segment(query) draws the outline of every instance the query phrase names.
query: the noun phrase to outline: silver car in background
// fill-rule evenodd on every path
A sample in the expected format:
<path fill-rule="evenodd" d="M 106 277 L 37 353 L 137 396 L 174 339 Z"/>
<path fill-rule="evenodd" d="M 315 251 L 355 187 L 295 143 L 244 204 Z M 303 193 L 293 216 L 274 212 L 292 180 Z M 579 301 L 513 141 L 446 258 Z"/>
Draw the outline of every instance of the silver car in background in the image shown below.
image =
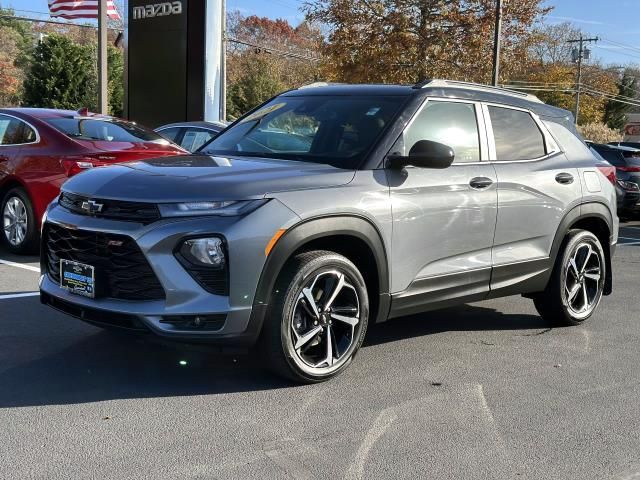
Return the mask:
<path fill-rule="evenodd" d="M 196 155 L 144 161 L 87 171 L 65 184 L 60 197 L 49 207 L 43 227 L 41 299 L 45 304 L 96 325 L 142 331 L 181 341 L 258 347 L 273 370 L 297 381 L 316 382 L 330 378 L 347 369 L 363 342 L 368 324 L 457 304 L 516 294 L 532 298 L 539 313 L 554 324 L 575 325 L 584 322 L 612 289 L 611 259 L 617 242 L 616 192 L 575 130 L 571 113 L 546 105 L 533 96 L 480 85 L 434 80 L 411 86 L 373 85 L 323 85 L 286 92 L 240 118 Z"/>

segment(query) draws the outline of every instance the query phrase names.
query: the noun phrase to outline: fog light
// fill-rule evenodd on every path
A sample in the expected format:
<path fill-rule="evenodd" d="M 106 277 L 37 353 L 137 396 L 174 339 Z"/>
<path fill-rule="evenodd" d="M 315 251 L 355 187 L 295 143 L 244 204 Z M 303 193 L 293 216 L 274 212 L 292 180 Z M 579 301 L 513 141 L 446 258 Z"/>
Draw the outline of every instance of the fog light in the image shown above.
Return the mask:
<path fill-rule="evenodd" d="M 215 237 L 210 238 L 202 238 L 186 240 L 183 244 L 180 250 L 181 255 L 190 262 L 196 265 L 205 266 L 223 270 L 225 266 L 226 262 L 222 239 Z"/>

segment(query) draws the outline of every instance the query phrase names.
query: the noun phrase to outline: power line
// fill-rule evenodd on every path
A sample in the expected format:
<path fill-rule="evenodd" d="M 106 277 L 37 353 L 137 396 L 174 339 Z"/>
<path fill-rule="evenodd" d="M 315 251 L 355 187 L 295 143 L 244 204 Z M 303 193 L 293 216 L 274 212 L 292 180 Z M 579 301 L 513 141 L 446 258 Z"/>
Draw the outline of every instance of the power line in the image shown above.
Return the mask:
<path fill-rule="evenodd" d="M 640 48 L 618 42 L 603 38 L 602 40 L 607 43 L 613 44 L 613 45 L 622 47 L 626 49 L 635 51 L 639 53 L 640 53 Z"/>
<path fill-rule="evenodd" d="M 232 37 L 228 37 L 225 39 L 229 42 L 235 43 L 255 48 L 256 49 L 263 50 L 268 53 L 272 53 L 280 56 L 287 57 L 314 62 L 319 62 L 321 59 L 313 57 L 286 51 L 276 49 L 262 45 L 237 39 Z"/>

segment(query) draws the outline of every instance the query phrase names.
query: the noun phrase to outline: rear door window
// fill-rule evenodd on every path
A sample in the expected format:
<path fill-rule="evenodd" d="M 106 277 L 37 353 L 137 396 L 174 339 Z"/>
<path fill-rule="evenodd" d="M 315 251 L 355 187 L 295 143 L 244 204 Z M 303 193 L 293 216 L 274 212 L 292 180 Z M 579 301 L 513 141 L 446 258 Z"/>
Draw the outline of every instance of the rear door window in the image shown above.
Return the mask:
<path fill-rule="evenodd" d="M 497 160 L 502 161 L 527 160 L 537 159 L 546 155 L 544 136 L 530 113 L 525 111 L 493 106 L 488 107 L 493 130 Z"/>
<path fill-rule="evenodd" d="M 178 127 L 173 127 L 175 128 L 170 128 L 164 129 L 157 132 L 165 138 L 175 143 L 176 143 L 178 138 L 180 134 L 181 129 Z"/>
<path fill-rule="evenodd" d="M 181 141 L 180 144 L 182 147 L 191 152 L 195 152 L 206 143 L 216 136 L 216 134 L 210 131 L 202 129 L 194 128 L 187 128 Z"/>
<path fill-rule="evenodd" d="M 15 118 L 4 115 L 0 115 L 0 145 L 17 145 L 35 142 L 37 138 L 36 132 L 28 125 L 24 122 Z"/>

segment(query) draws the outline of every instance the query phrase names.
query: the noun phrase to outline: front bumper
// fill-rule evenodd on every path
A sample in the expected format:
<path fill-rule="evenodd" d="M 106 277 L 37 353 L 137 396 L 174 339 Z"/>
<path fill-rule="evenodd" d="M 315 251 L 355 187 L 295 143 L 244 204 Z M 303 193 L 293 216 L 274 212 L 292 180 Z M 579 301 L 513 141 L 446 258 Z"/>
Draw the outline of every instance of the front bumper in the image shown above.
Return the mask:
<path fill-rule="evenodd" d="M 41 301 L 58 310 L 93 324 L 153 333 L 162 337 L 183 341 L 204 341 L 214 343 L 251 345 L 258 337 L 267 304 L 254 305 L 254 298 L 265 261 L 264 249 L 275 232 L 296 222 L 299 218 L 277 200 L 273 200 L 245 217 L 200 217 L 162 220 L 145 226 L 137 223 L 101 219 L 75 214 L 53 203 L 47 212 L 46 222 L 69 228 L 128 236 L 134 240 L 148 261 L 166 294 L 166 299 L 140 301 L 109 298 L 86 298 L 66 291 L 48 275 L 45 262 L 46 246 L 42 249 L 42 274 L 40 279 Z M 227 241 L 229 272 L 229 296 L 215 295 L 204 290 L 184 268 L 174 254 L 176 247 L 187 237 L 214 235 L 223 236 Z M 166 322 L 176 318 L 195 319 L 196 317 L 213 320 L 201 328 Z"/>

